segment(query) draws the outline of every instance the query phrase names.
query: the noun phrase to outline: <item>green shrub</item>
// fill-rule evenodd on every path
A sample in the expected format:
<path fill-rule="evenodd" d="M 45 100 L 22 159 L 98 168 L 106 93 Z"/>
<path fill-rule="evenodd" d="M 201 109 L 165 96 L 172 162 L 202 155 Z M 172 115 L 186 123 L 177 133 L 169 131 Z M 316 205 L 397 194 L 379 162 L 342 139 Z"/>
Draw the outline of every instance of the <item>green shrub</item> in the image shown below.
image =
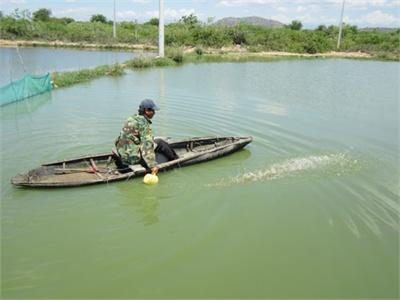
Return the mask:
<path fill-rule="evenodd" d="M 53 73 L 53 81 L 56 87 L 64 87 L 72 85 L 77 83 L 86 82 L 92 79 L 107 75 L 114 76 L 123 75 L 123 69 L 119 64 L 111 66 L 104 65 L 93 69 L 87 69 L 76 71 L 67 72 L 59 73 Z"/>
<path fill-rule="evenodd" d="M 127 62 L 126 63 L 127 67 L 132 68 L 146 68 L 150 67 L 154 65 L 154 60 L 150 58 L 143 57 L 140 57 L 136 58 Z"/>
<path fill-rule="evenodd" d="M 24 38 L 28 40 L 32 38 L 34 30 L 33 29 L 32 22 L 26 19 L 15 19 L 11 17 L 4 17 L 0 19 L 0 34 L 1 38 L 6 39 L 17 39 Z"/>
<path fill-rule="evenodd" d="M 35 21 L 39 21 L 48 22 L 50 20 L 51 10 L 45 8 L 41 8 L 33 13 L 33 20 Z"/>
<path fill-rule="evenodd" d="M 168 48 L 166 52 L 167 57 L 170 58 L 177 63 L 182 63 L 183 61 L 184 53 L 183 55 L 183 50 L 180 48 Z"/>
<path fill-rule="evenodd" d="M 229 30 L 228 33 L 232 41 L 232 43 L 238 45 L 247 44 L 247 37 L 246 33 L 243 29 L 242 27 L 238 26 L 234 28 Z"/>
<path fill-rule="evenodd" d="M 165 31 L 165 44 L 168 46 L 193 46 L 195 45 L 194 40 L 194 36 L 191 32 L 190 28 L 185 26 L 181 24 L 170 24 L 166 26 Z"/>
<path fill-rule="evenodd" d="M 200 56 L 204 54 L 204 50 L 200 47 L 196 47 L 195 49 L 195 53 Z"/>
<path fill-rule="evenodd" d="M 193 45 L 200 45 L 208 47 L 214 47 L 219 48 L 223 46 L 232 44 L 231 38 L 228 34 L 227 30 L 223 27 L 215 26 L 197 26 L 190 31 L 193 41 L 190 43 Z"/>
<path fill-rule="evenodd" d="M 311 32 L 307 32 L 306 34 L 302 33 L 302 41 L 303 51 L 307 53 L 312 54 L 321 53 L 329 51 L 330 47 L 329 43 L 325 37 L 324 34 L 318 31 L 313 31 Z"/>
<path fill-rule="evenodd" d="M 163 57 L 165 58 L 158 58 L 154 60 L 154 65 L 158 67 L 161 67 L 172 66 L 176 65 L 176 62 L 173 60 L 167 57 Z"/>
<path fill-rule="evenodd" d="M 122 65 L 118 63 L 109 66 L 107 73 L 107 75 L 114 76 L 120 76 L 124 74 L 124 69 Z"/>

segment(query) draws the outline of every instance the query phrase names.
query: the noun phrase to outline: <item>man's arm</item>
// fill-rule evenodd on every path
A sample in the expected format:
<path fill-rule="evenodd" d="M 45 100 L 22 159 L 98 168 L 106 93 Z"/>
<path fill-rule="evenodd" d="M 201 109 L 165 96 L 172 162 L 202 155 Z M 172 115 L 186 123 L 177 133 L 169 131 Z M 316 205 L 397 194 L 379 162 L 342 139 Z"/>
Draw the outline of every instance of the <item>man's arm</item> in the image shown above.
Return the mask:
<path fill-rule="evenodd" d="M 154 140 L 153 136 L 149 127 L 145 128 L 143 128 L 141 136 L 141 154 L 143 159 L 149 168 L 152 169 L 152 172 L 157 172 L 158 168 L 157 170 L 154 169 L 157 165 L 154 148 Z"/>

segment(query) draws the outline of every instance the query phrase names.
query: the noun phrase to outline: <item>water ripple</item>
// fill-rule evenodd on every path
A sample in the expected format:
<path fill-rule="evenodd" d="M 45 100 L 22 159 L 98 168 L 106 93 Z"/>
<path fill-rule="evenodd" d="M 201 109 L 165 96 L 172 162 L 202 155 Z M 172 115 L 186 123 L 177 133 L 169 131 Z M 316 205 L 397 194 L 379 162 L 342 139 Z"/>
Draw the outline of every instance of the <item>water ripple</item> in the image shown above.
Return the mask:
<path fill-rule="evenodd" d="M 322 169 L 325 167 L 337 165 L 342 167 L 354 165 L 358 163 L 358 161 L 347 158 L 345 154 L 340 153 L 338 154 L 334 154 L 293 158 L 280 163 L 274 164 L 265 169 L 261 170 L 252 171 L 241 174 L 229 179 L 223 179 L 214 184 L 209 184 L 206 186 L 215 187 L 222 187 L 253 182 L 265 181 L 275 179 L 287 177 L 299 172 L 317 169 Z"/>

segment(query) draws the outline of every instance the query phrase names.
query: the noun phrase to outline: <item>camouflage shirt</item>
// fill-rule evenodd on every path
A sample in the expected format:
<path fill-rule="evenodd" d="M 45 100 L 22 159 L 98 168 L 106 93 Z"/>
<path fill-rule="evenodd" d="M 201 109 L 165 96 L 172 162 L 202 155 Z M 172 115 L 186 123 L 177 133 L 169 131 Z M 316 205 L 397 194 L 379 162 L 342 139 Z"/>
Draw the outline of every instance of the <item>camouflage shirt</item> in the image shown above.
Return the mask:
<path fill-rule="evenodd" d="M 116 149 L 122 160 L 126 164 L 130 165 L 140 163 L 141 157 L 150 169 L 156 165 L 154 147 L 154 139 L 150 125 L 151 125 L 151 121 L 142 115 L 133 115 L 128 118 L 124 125 L 120 134 L 115 143 Z"/>

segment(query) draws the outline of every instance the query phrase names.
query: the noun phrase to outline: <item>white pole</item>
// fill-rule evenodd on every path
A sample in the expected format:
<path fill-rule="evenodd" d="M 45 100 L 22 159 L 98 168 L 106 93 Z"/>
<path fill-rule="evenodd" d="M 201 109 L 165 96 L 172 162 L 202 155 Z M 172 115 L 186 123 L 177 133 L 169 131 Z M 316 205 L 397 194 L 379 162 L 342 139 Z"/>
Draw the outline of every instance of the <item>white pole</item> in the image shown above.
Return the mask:
<path fill-rule="evenodd" d="M 113 26 L 113 38 L 116 39 L 116 0 L 114 0 L 114 12 L 113 19 L 114 17 Z"/>
<path fill-rule="evenodd" d="M 164 57 L 164 4 L 164 0 L 159 0 L 159 46 L 159 57 Z"/>
<path fill-rule="evenodd" d="M 343 0 L 342 5 L 341 15 L 339 27 L 339 32 L 338 36 L 337 49 L 341 48 L 340 47 L 342 32 L 343 22 L 344 8 L 345 4 L 345 0 Z"/>

